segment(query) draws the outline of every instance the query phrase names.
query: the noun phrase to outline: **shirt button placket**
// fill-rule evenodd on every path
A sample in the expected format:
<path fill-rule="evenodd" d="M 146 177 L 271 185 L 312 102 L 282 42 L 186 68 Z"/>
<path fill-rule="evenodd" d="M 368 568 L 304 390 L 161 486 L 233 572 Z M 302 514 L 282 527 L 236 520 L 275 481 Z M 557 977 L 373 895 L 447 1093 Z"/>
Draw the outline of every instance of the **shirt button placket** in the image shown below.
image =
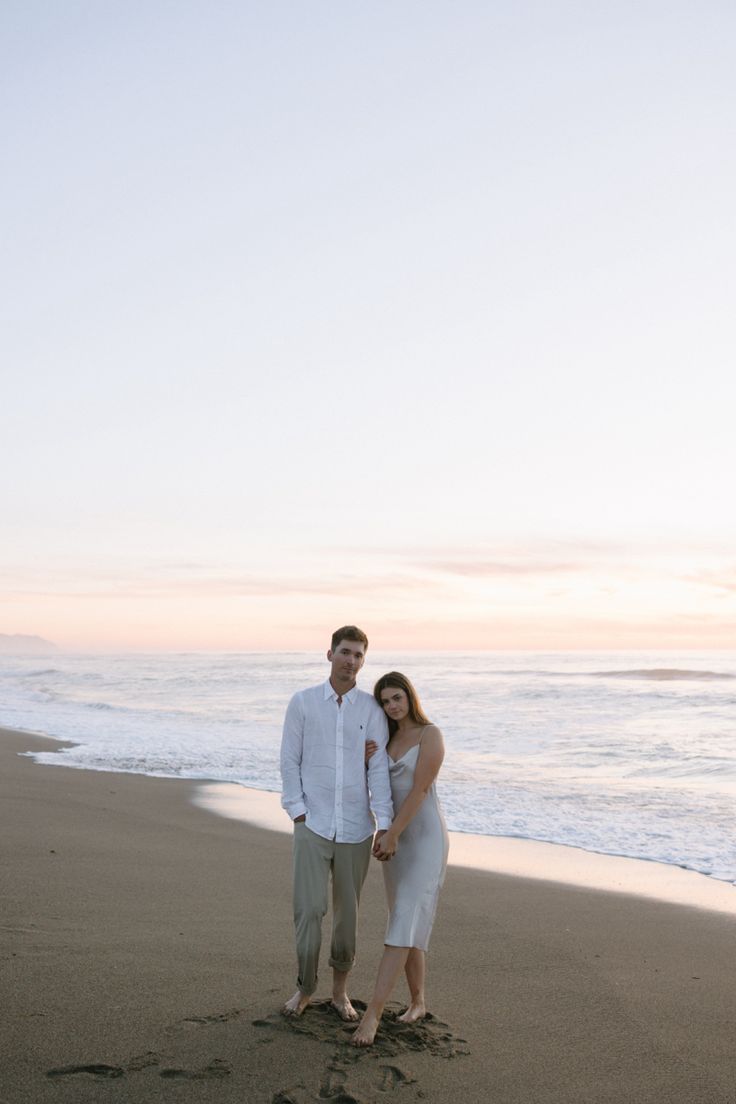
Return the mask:
<path fill-rule="evenodd" d="M 343 716 L 344 704 L 337 704 L 336 734 L 335 738 L 336 744 L 335 748 L 336 760 L 335 816 L 336 832 L 336 840 L 340 841 L 343 836 L 343 815 L 342 802 L 343 780 Z"/>

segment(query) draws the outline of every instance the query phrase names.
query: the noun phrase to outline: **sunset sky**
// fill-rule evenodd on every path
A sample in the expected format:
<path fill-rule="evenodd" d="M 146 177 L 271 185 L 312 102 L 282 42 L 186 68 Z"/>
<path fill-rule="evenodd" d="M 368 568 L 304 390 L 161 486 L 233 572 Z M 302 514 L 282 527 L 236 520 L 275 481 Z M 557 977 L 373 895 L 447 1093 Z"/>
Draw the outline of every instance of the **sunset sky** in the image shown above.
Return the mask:
<path fill-rule="evenodd" d="M 356 621 L 384 648 L 736 648 L 736 368 L 736 141 L 736 8 L 728 2 L 549 2 L 195 3 L 6 0 L 0 12 L 3 246 L 0 433 L 0 633 L 38 633 L 67 648 L 320 649 L 333 626 Z"/>

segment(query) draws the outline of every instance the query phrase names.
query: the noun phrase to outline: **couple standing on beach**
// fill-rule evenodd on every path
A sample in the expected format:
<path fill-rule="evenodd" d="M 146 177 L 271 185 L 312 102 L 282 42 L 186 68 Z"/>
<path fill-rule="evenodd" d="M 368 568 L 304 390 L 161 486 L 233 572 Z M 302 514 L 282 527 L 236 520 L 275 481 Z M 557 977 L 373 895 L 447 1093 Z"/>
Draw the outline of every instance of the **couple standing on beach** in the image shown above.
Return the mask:
<path fill-rule="evenodd" d="M 347 980 L 355 955 L 358 903 L 372 854 L 383 866 L 389 916 L 374 994 L 351 1041 L 358 1046 L 371 1046 L 386 1002 L 403 968 L 410 992 L 410 1005 L 400 1019 L 410 1023 L 425 1016 L 425 957 L 447 860 L 448 838 L 434 783 L 444 756 L 442 734 L 425 716 L 409 679 L 393 671 L 377 681 L 373 696 L 356 688 L 356 679 L 365 659 L 369 639 L 357 626 L 345 626 L 335 631 L 327 655 L 332 670 L 326 683 L 295 693 L 286 712 L 281 750 L 282 804 L 294 823 L 294 914 L 298 967 L 297 990 L 282 1009 L 286 1015 L 299 1016 L 305 1011 L 316 988 L 322 921 L 327 910 L 329 882 L 332 878 L 333 922 L 330 961 L 333 972 L 332 1005 L 344 1021 L 359 1019 L 347 993 Z"/>

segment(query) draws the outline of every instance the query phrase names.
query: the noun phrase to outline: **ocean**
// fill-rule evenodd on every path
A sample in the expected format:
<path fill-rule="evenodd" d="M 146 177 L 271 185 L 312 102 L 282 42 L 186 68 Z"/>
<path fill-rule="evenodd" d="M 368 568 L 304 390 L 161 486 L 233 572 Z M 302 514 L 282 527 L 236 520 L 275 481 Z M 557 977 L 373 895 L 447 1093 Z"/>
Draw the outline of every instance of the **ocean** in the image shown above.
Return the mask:
<path fill-rule="evenodd" d="M 446 756 L 438 786 L 450 830 L 529 839 L 672 864 L 736 884 L 736 652 L 518 653 L 370 652 L 359 683 L 367 691 L 385 670 L 398 669 L 409 675 L 419 691 L 426 712 L 445 734 Z M 233 782 L 257 789 L 279 791 L 279 734 L 285 706 L 294 690 L 323 681 L 330 672 L 326 659 L 303 653 L 208 653 L 89 655 L 58 652 L 48 656 L 0 656 L 0 724 L 74 742 L 76 746 L 34 755 L 37 761 L 66 767 L 141 773 L 158 776 Z"/>

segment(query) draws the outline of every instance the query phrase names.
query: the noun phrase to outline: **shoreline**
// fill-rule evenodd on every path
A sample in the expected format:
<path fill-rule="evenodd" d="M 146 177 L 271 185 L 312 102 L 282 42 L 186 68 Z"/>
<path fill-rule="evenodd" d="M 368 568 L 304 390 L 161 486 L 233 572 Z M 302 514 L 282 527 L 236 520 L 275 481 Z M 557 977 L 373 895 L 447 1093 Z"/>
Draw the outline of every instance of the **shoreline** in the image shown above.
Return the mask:
<path fill-rule="evenodd" d="M 326 946 L 316 1004 L 295 1024 L 278 1013 L 294 986 L 290 836 L 212 813 L 194 803 L 194 781 L 46 766 L 22 754 L 59 742 L 0 730 L 0 838 L 3 842 L 4 917 L 0 930 L 0 965 L 5 999 L 0 1004 L 0 1098 L 13 1104 L 145 1104 L 165 1098 L 193 1104 L 306 1104 L 332 1098 L 370 1103 L 397 1095 L 411 1104 L 447 1104 L 447 1100 L 493 1100 L 501 1104 L 587 1104 L 636 1099 L 637 1104 L 732 1104 L 736 1072 L 733 1045 L 736 993 L 733 919 L 715 912 L 529 878 L 450 866 L 442 893 L 429 957 L 428 998 L 432 1019 L 405 1029 L 392 1018 L 407 996 L 401 980 L 373 1047 L 361 1053 L 348 1045 L 350 1032 L 330 1011 Z M 360 1003 L 371 993 L 386 923 L 380 864 L 372 863 L 361 900 L 357 960 L 351 975 L 351 996 Z"/>
<path fill-rule="evenodd" d="M 513 837 L 488 836 L 450 831 L 449 865 L 608 892 L 630 894 L 660 901 L 718 912 L 736 917 L 736 886 L 684 868 L 649 860 L 591 852 L 576 847 Z M 255 790 L 237 783 L 208 782 L 198 781 L 194 799 L 196 804 L 217 814 L 270 830 L 290 834 L 290 824 L 280 804 L 279 795 L 270 791 Z"/>
<path fill-rule="evenodd" d="M 492 836 L 450 831 L 450 865 L 476 870 L 544 881 L 608 892 L 631 894 L 669 903 L 704 909 L 736 916 L 736 885 L 689 869 L 655 860 L 593 852 L 574 846 L 518 837 Z M 266 830 L 289 834 L 290 825 L 280 805 L 279 795 L 272 791 L 258 790 L 237 782 L 225 782 L 200 778 L 186 779 L 140 773 L 140 777 L 159 778 L 163 781 L 188 781 L 194 788 L 192 803 L 217 815 L 241 821 Z M 73 742 L 42 734 L 0 726 L 0 731 L 44 740 L 57 747 L 73 746 Z M 87 767 L 92 773 L 133 774 L 138 772 L 109 772 Z M 77 771 L 86 769 L 59 763 L 60 768 Z"/>

